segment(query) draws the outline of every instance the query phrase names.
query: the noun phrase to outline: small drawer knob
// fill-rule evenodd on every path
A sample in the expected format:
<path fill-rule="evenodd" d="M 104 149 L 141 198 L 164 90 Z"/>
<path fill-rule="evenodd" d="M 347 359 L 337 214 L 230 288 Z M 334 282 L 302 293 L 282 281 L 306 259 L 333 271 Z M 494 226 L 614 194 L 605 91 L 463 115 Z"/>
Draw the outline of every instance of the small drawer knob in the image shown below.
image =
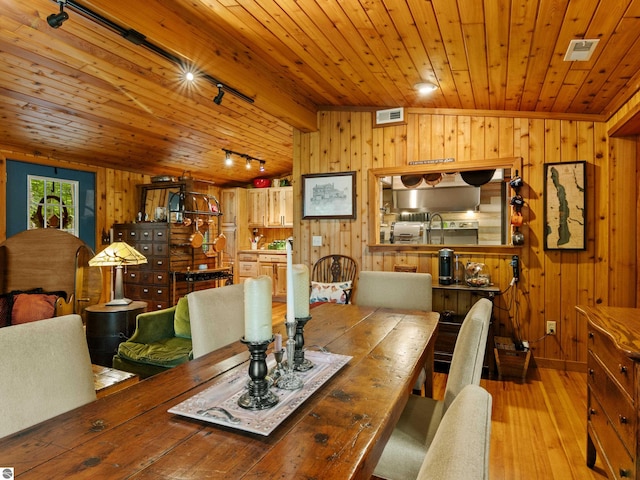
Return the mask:
<path fill-rule="evenodd" d="M 597 413 L 595 409 L 594 408 L 590 408 L 589 410 L 589 414 L 591 415 L 595 415 Z"/>
<path fill-rule="evenodd" d="M 619 369 L 620 373 L 625 374 L 626 374 L 628 369 L 627 368 L 627 367 L 623 365 L 619 365 Z"/>
<path fill-rule="evenodd" d="M 588 338 L 593 339 L 594 337 L 594 333 L 591 331 L 589 331 L 588 334 Z"/>
<path fill-rule="evenodd" d="M 594 369 L 591 369 L 591 367 L 588 371 L 589 376 L 593 377 L 594 375 Z"/>
<path fill-rule="evenodd" d="M 630 471 L 625 469 L 621 469 L 623 468 L 619 469 L 619 476 L 623 478 L 629 478 L 630 476 Z"/>
<path fill-rule="evenodd" d="M 628 422 L 627 416 L 619 415 L 619 422 L 622 424 L 627 424 Z"/>

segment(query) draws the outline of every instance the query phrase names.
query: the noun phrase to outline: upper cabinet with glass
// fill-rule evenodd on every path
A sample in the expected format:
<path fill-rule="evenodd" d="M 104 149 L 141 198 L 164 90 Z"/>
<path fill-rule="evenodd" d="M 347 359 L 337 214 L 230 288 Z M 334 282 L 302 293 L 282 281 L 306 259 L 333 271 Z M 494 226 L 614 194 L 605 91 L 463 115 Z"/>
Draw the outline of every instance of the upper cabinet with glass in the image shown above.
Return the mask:
<path fill-rule="evenodd" d="M 369 173 L 369 199 L 377 208 L 370 210 L 370 246 L 386 246 L 391 249 L 411 245 L 483 247 L 509 245 L 511 241 L 510 201 L 512 193 L 508 182 L 522 170 L 521 158 L 512 158 L 458 163 L 452 160 L 436 161 L 419 165 L 373 169 Z"/>

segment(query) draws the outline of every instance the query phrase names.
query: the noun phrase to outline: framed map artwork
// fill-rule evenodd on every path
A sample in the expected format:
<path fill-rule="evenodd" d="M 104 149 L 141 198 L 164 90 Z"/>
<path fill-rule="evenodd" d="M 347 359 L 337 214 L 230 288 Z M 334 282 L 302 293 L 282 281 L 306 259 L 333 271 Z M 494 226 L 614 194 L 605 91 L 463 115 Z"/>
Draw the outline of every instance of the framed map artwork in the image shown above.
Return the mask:
<path fill-rule="evenodd" d="M 574 161 L 576 162 L 545 163 L 544 204 L 544 250 L 584 250 L 586 246 L 586 161 Z"/>

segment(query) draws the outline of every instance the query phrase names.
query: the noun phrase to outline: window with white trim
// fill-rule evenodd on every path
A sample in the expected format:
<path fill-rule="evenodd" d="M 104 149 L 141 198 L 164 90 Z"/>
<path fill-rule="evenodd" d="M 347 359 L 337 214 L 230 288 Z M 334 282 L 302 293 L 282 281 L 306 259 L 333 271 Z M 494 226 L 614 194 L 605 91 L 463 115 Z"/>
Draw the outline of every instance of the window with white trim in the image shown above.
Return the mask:
<path fill-rule="evenodd" d="M 78 194 L 79 182 L 55 178 L 28 175 L 27 179 L 28 185 L 27 191 L 29 207 L 27 223 L 29 229 L 44 228 L 53 228 L 62 230 L 77 236 L 79 231 L 78 224 Z"/>

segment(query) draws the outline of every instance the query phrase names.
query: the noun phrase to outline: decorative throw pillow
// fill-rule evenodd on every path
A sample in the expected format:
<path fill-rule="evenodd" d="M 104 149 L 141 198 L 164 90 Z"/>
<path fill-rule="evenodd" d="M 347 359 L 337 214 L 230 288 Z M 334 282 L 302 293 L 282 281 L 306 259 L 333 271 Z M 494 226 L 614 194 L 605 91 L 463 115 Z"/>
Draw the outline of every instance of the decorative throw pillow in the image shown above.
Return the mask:
<path fill-rule="evenodd" d="M 186 297 L 181 297 L 177 303 L 175 312 L 174 317 L 174 328 L 175 336 L 181 338 L 191 338 L 190 320 L 189 313 L 188 305 L 188 301 Z"/>
<path fill-rule="evenodd" d="M 346 296 L 345 289 L 349 289 L 352 285 L 352 281 L 329 283 L 316 282 L 312 281 L 311 283 L 311 287 L 310 303 L 326 302 L 329 303 L 338 303 L 342 304 L 346 303 Z"/>
<path fill-rule="evenodd" d="M 59 296 L 55 294 L 33 294 L 21 293 L 13 296 L 11 316 L 11 324 L 13 325 L 31 322 L 44 319 L 51 318 L 55 315 L 55 302 Z"/>

